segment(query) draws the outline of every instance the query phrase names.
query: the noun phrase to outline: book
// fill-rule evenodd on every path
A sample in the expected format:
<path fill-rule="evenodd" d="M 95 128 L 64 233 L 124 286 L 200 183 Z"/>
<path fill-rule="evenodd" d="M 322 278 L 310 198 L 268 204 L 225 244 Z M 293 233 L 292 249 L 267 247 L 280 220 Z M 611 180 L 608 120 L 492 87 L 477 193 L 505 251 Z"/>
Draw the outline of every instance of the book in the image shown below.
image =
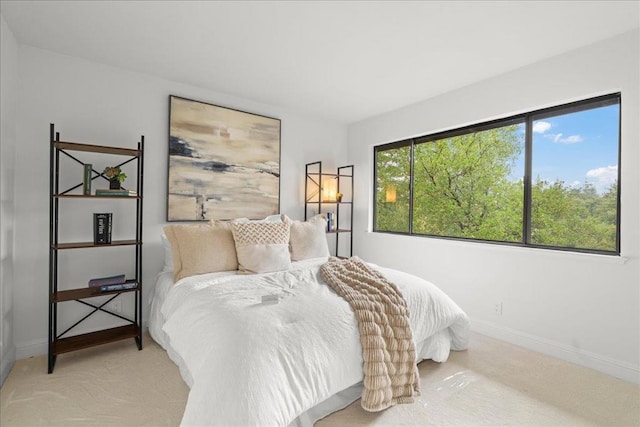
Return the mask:
<path fill-rule="evenodd" d="M 92 172 L 92 164 L 84 164 L 83 186 L 83 194 L 85 195 L 89 195 L 91 194 Z"/>
<path fill-rule="evenodd" d="M 126 282 L 125 275 L 123 274 L 113 276 L 100 278 L 96 278 L 89 280 L 88 286 L 93 287 L 107 285 L 122 284 Z"/>
<path fill-rule="evenodd" d="M 137 283 L 133 282 L 129 283 L 125 283 L 108 285 L 104 285 L 100 286 L 100 291 L 103 292 L 113 291 L 124 290 L 133 289 L 137 287 Z"/>
<path fill-rule="evenodd" d="M 94 213 L 94 244 L 111 244 L 112 226 L 112 213 Z"/>
<path fill-rule="evenodd" d="M 333 228 L 333 220 L 334 222 L 333 213 L 331 212 L 327 212 L 326 216 L 327 218 L 327 232 L 331 232 Z"/>
<path fill-rule="evenodd" d="M 133 190 L 116 189 L 96 189 L 95 194 L 97 196 L 137 196 L 137 192 Z"/>

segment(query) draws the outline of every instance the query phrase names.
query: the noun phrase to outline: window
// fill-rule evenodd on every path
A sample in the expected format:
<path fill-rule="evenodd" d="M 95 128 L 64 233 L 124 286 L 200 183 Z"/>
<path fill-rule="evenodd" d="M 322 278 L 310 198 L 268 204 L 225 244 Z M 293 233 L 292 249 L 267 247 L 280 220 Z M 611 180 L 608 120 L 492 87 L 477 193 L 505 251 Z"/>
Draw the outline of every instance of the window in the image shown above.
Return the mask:
<path fill-rule="evenodd" d="M 393 144 L 391 148 L 382 147 L 376 151 L 376 193 L 377 219 L 376 224 L 378 229 L 393 232 L 409 232 L 410 213 L 411 149 L 411 141 L 398 144 Z"/>
<path fill-rule="evenodd" d="M 497 242 L 509 244 L 612 254 L 619 254 L 619 200 L 620 94 L 614 94 L 459 129 L 375 147 L 375 190 L 374 231 Z"/>

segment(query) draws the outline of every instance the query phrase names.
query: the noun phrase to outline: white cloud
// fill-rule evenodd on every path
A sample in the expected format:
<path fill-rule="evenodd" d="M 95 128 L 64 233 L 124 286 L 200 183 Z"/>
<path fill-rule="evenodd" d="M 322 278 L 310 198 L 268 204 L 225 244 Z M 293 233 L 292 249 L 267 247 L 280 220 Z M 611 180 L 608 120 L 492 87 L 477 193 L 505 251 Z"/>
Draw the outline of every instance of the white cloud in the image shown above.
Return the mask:
<path fill-rule="evenodd" d="M 561 139 L 560 143 L 570 144 L 582 142 L 585 139 L 579 135 L 572 135 L 564 139 Z"/>
<path fill-rule="evenodd" d="M 555 143 L 566 144 L 573 144 L 581 142 L 585 139 L 579 135 L 571 135 L 565 138 L 564 138 L 562 133 L 560 133 L 553 135 L 549 135 L 549 137 L 551 137 Z"/>
<path fill-rule="evenodd" d="M 592 183 L 595 187 L 597 191 L 602 192 L 606 191 L 613 183 L 615 183 L 618 177 L 618 165 L 610 166 L 596 168 L 591 170 L 587 171 L 586 176 L 587 180 Z"/>
<path fill-rule="evenodd" d="M 582 184 L 580 181 L 576 180 L 572 182 L 569 185 L 570 188 L 580 188 Z"/>
<path fill-rule="evenodd" d="M 543 134 L 544 133 L 552 127 L 551 123 L 543 121 L 536 121 L 533 126 L 532 131 L 535 133 L 539 133 Z"/>
<path fill-rule="evenodd" d="M 597 168 L 589 170 L 586 175 L 588 178 L 592 178 L 600 180 L 607 180 L 611 181 L 617 179 L 618 169 L 617 165 L 613 165 L 615 166 L 610 166 Z"/>

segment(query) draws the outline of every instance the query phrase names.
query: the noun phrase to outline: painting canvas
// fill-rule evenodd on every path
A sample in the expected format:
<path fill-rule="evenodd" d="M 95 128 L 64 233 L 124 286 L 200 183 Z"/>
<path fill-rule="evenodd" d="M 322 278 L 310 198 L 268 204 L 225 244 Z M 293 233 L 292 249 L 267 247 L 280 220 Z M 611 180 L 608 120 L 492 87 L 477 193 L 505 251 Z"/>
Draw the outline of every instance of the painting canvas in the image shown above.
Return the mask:
<path fill-rule="evenodd" d="M 169 154 L 167 211 L 167 221 L 225 220 L 242 217 L 252 219 L 260 219 L 279 212 L 280 162 L 280 120 L 174 96 L 170 97 Z"/>

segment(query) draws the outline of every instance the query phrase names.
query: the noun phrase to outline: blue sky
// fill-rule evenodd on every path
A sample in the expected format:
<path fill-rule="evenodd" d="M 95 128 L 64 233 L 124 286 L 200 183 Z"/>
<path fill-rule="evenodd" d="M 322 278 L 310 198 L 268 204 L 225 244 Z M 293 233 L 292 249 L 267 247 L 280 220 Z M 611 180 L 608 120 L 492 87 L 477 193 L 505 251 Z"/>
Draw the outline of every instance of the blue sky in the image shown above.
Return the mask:
<path fill-rule="evenodd" d="M 599 192 L 606 191 L 617 178 L 618 163 L 619 105 L 613 105 L 534 121 L 533 134 L 532 178 L 534 182 L 538 179 L 554 182 L 559 180 L 570 186 L 580 186 L 587 182 L 592 183 Z M 511 176 L 522 176 L 524 152 Z"/>

